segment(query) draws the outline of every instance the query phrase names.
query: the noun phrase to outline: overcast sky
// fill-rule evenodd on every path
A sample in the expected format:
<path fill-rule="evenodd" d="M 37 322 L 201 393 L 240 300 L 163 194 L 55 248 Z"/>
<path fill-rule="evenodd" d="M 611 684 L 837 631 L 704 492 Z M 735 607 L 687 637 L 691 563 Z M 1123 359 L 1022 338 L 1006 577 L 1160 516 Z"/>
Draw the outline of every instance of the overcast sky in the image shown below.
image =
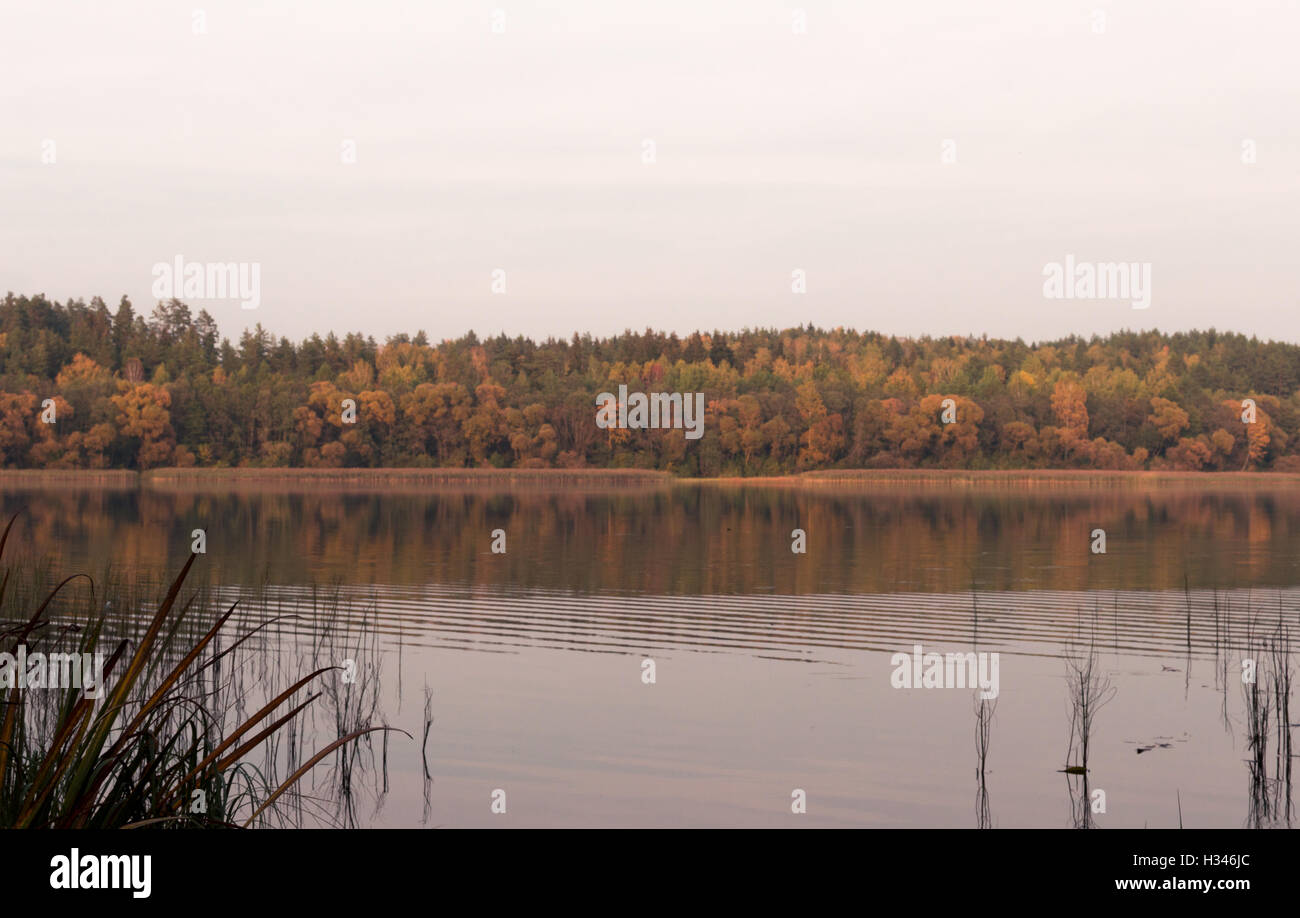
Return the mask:
<path fill-rule="evenodd" d="M 314 331 L 410 332 L 550 335 L 821 324 L 912 335 L 979 334 L 1037 339 L 1120 329 L 1217 327 L 1300 342 L 1300 7 L 1294 2 L 851 2 L 742 0 L 397 2 L 77 2 L 0 0 L 0 291 L 131 301 L 148 313 L 155 262 L 258 262 L 262 305 L 243 311 L 235 300 L 200 301 L 232 338 L 254 321 L 296 340 Z M 1152 305 L 1043 298 L 1043 267 L 1070 254 L 1078 261 L 1151 263 Z M 791 292 L 794 270 L 806 272 L 807 293 Z M 493 270 L 505 271 L 505 293 L 492 293 Z M 1243 163 L 1244 141 L 1253 141 L 1257 162 Z M 347 140 L 355 141 L 356 163 L 342 162 Z M 955 163 L 942 162 L 946 140 L 955 141 Z"/>

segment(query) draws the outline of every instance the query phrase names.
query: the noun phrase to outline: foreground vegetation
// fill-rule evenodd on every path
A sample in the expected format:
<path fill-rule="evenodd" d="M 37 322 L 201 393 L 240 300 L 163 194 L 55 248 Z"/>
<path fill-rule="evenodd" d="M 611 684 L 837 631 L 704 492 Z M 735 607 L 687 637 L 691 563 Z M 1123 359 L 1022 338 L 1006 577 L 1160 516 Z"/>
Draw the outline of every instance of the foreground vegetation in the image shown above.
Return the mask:
<path fill-rule="evenodd" d="M 10 468 L 150 468 L 169 466 L 376 468 L 390 467 L 641 468 L 708 477 L 862 468 L 1217 470 L 1300 470 L 1300 347 L 1213 331 L 1182 333 L 1134 332 L 1040 343 L 962 337 L 903 339 L 836 329 L 751 330 L 680 337 L 649 331 L 602 339 L 576 335 L 569 341 L 466 337 L 433 345 L 423 334 L 394 336 L 381 345 L 361 334 L 313 336 L 297 345 L 254 328 L 234 343 L 220 338 L 213 318 L 172 299 L 144 319 L 125 298 L 113 311 L 101 300 L 60 303 L 10 293 L 0 305 L 0 465 Z M 703 439 L 687 442 L 681 430 L 600 430 L 594 424 L 595 396 L 623 383 L 633 391 L 705 392 L 707 407 Z M 957 423 L 940 423 L 943 399 L 953 398 Z M 1242 399 L 1257 403 L 1257 422 L 1242 424 Z M 344 421 L 343 400 L 357 403 L 356 423 Z"/>
<path fill-rule="evenodd" d="M 321 666 L 284 688 L 266 691 L 267 702 L 251 716 L 230 718 L 231 670 L 236 667 L 235 655 L 254 631 L 220 649 L 219 634 L 237 607 L 233 604 L 204 631 L 195 632 L 186 614 L 205 605 L 195 593 L 184 599 L 181 591 L 198 555 L 191 555 L 138 636 L 110 639 L 109 631 L 126 623 L 113 609 L 113 600 L 97 603 L 93 583 L 86 577 L 67 577 L 41 598 L 38 574 L 6 567 L 0 585 L 0 652 L 31 659 L 34 654 L 101 654 L 103 679 L 96 697 L 81 685 L 57 684 L 7 685 L 0 689 L 0 828 L 77 828 L 250 826 L 264 824 L 271 808 L 323 759 L 373 732 L 392 728 L 363 726 L 345 731 L 305 761 L 290 757 L 291 773 L 281 781 L 272 768 L 250 766 L 250 756 L 274 746 L 283 733 L 296 748 L 297 720 L 329 687 L 321 683 L 335 666 Z M 116 590 L 117 611 L 137 607 L 139 596 Z M 1 555 L 15 523 L 12 518 L 0 538 Z M 80 582 L 83 594 L 70 605 L 65 600 Z M 243 691 L 232 709 L 242 711 Z M 31 614 L 15 621 L 16 610 Z"/>

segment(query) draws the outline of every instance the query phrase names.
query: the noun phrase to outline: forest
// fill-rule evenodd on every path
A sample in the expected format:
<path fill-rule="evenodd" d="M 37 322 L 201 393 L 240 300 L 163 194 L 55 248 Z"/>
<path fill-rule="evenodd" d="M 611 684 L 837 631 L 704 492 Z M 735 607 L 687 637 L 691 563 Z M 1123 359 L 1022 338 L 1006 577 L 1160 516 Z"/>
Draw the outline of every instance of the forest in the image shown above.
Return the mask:
<path fill-rule="evenodd" d="M 522 337 L 464 337 L 432 343 L 422 331 L 376 340 L 358 333 L 314 335 L 296 344 L 256 326 L 233 342 L 221 336 L 213 316 L 175 299 L 159 303 L 146 318 L 124 297 L 114 309 L 98 298 L 61 303 L 9 293 L 0 306 L 0 464 L 12 469 L 146 469 L 160 467 L 346 467 L 647 468 L 689 477 L 779 475 L 828 469 L 1065 469 L 1300 472 L 1300 346 L 1211 329 L 1181 333 L 1135 331 L 1034 343 L 966 336 L 903 338 L 836 328 L 747 329 L 678 335 L 652 331 L 532 341 Z M 595 423 L 596 396 L 621 384 L 640 392 L 704 392 L 704 437 L 687 441 L 682 430 L 599 429 Z M 356 407 L 354 420 L 342 409 L 349 398 Z"/>

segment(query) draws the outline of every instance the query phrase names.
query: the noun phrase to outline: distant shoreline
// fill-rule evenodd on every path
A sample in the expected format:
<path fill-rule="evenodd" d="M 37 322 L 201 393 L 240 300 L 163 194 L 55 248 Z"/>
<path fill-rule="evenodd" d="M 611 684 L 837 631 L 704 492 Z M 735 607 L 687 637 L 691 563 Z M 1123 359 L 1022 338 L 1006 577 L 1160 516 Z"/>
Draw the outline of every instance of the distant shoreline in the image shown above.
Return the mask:
<path fill-rule="evenodd" d="M 1009 482 L 1041 484 L 1097 482 L 1149 484 L 1175 484 L 1219 482 L 1300 483 L 1300 473 L 1244 471 L 1197 472 L 1193 471 L 1142 470 L 1039 469 L 1025 470 L 941 470 L 898 469 L 894 470 L 832 470 L 808 472 L 798 476 L 803 482 L 819 484 L 854 483 L 864 481 L 975 483 Z"/>
<path fill-rule="evenodd" d="M 304 480 L 321 481 L 378 479 L 408 481 L 461 481 L 498 480 L 543 481 L 574 479 L 614 481 L 618 482 L 671 480 L 671 473 L 655 470 L 631 469 L 597 469 L 445 468 L 256 468 L 248 467 L 226 468 L 195 468 L 162 468 L 136 473 L 145 481 L 175 481 L 196 479 L 219 480 Z"/>
<path fill-rule="evenodd" d="M 849 470 L 809 472 L 786 477 L 683 479 L 678 483 L 736 487 L 752 486 L 785 487 L 822 491 L 856 491 L 906 488 L 921 489 L 1019 490 L 1026 491 L 1135 488 L 1139 489 L 1170 488 L 1266 488 L 1295 487 L 1300 495 L 1300 474 L 1275 472 L 1199 472 L 1076 470 L 898 470 Z"/>
<path fill-rule="evenodd" d="M 298 488 L 332 487 L 345 492 L 390 491 L 414 492 L 476 490 L 524 490 L 531 489 L 577 491 L 635 490 L 668 486 L 673 479 L 669 473 L 651 470 L 623 469 L 584 469 L 378 468 L 230 468 L 218 469 L 168 468 L 140 472 L 140 487 L 152 490 L 231 489 L 278 490 Z"/>
<path fill-rule="evenodd" d="M 938 485 L 951 487 L 1013 485 L 1022 487 L 1227 485 L 1276 486 L 1292 484 L 1300 487 L 1300 474 L 1276 472 L 1196 472 L 1080 470 L 969 470 L 919 469 L 818 471 L 782 476 L 679 478 L 666 471 L 637 469 L 353 468 L 161 468 L 139 472 L 132 470 L 0 470 L 0 489 L 42 488 L 63 485 L 134 489 L 186 489 L 194 487 L 333 485 L 349 489 L 443 487 L 450 489 L 490 487 L 534 487 L 568 489 L 618 489 L 675 486 L 759 486 L 823 488 L 904 485 Z"/>

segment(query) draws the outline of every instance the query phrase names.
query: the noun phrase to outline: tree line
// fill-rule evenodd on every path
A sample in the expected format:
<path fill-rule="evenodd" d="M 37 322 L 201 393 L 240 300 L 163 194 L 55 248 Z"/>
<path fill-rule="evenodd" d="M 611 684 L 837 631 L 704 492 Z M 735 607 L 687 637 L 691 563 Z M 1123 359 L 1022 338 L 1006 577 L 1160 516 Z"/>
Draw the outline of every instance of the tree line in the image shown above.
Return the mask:
<path fill-rule="evenodd" d="M 650 330 L 597 338 L 589 334 L 537 342 L 522 337 L 462 338 L 432 343 L 423 332 L 376 341 L 360 334 L 312 336 L 296 344 L 256 326 L 234 341 L 221 337 L 213 317 L 176 299 L 159 303 L 146 319 L 124 297 L 113 310 L 100 298 L 59 302 L 8 293 L 0 307 L 0 463 L 7 468 L 152 468 L 157 466 L 651 468 L 686 476 L 750 476 L 845 468 L 1252 470 L 1300 471 L 1300 346 L 1211 330 L 1169 334 L 1145 331 L 1032 343 L 967 336 L 902 338 L 835 328 L 750 329 L 679 336 Z M 621 385 L 635 392 L 705 392 L 704 437 L 688 441 L 683 430 L 601 430 L 595 424 L 596 396 Z M 357 406 L 354 424 L 342 409 L 348 399 Z"/>

